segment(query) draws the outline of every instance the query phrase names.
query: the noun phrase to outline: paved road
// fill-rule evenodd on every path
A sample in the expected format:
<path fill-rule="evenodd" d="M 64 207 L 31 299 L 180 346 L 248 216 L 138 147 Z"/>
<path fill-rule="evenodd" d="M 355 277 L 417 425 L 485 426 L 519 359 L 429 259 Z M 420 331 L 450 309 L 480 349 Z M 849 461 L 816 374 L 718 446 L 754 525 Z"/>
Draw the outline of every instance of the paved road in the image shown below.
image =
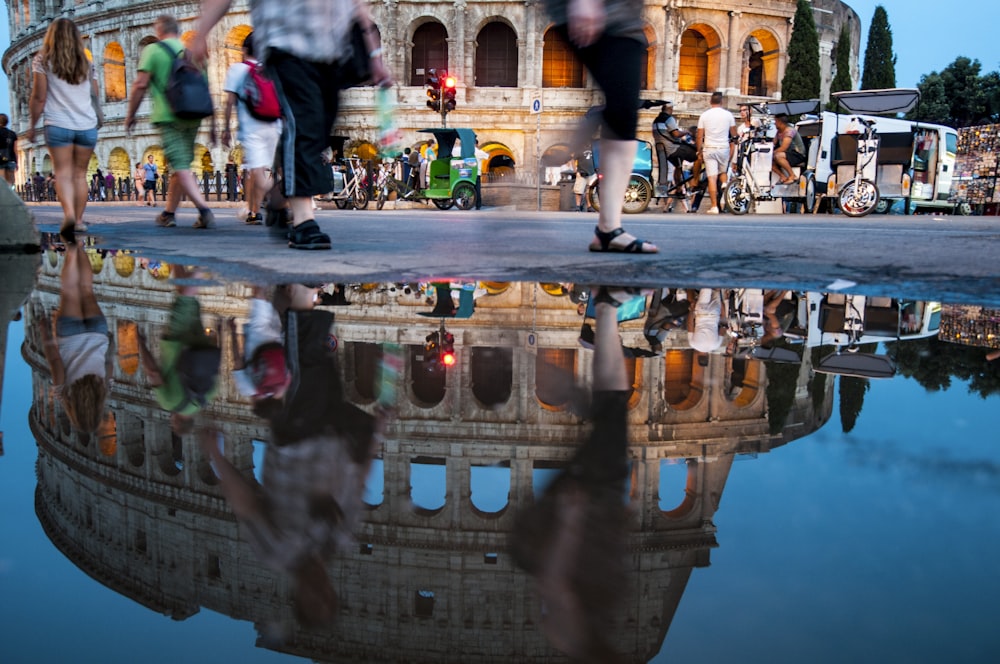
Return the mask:
<path fill-rule="evenodd" d="M 822 290 L 837 279 L 857 283 L 856 292 L 948 301 L 1000 305 L 1000 217 L 870 216 L 856 221 L 840 215 L 712 216 L 652 212 L 625 217 L 626 229 L 659 245 L 660 254 L 644 256 L 590 253 L 586 250 L 597 215 L 567 212 L 524 212 L 498 209 L 464 212 L 432 209 L 344 211 L 321 210 L 316 218 L 333 239 L 333 251 L 293 251 L 270 237 L 265 227 L 248 227 L 237 220 L 235 208 L 217 208 L 218 228 L 206 231 L 190 228 L 196 216 L 192 208 L 181 208 L 176 229 L 161 229 L 153 225 L 154 210 L 137 206 L 90 205 L 87 211 L 93 233 L 105 247 L 134 249 L 146 255 L 210 266 L 229 278 L 301 279 L 355 282 L 426 279 L 432 277 L 615 283 L 634 285 L 785 287 Z M 30 206 L 40 230 L 57 231 L 61 213 L 54 205 Z"/>

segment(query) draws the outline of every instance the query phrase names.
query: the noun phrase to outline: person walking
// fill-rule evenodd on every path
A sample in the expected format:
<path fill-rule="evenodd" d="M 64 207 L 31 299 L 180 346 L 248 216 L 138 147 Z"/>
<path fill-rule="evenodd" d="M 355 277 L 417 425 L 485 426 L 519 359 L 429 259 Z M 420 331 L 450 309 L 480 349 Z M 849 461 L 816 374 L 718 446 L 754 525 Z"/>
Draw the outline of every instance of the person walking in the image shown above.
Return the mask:
<path fill-rule="evenodd" d="M 244 181 L 245 194 L 248 210 L 245 223 L 258 226 L 262 221 L 260 210 L 264 195 L 271 187 L 271 178 L 267 172 L 274 163 L 275 154 L 282 127 L 281 120 L 265 121 L 253 117 L 248 108 L 246 100 L 239 98 L 245 77 L 250 75 L 250 69 L 258 64 L 254 46 L 254 36 L 251 31 L 242 43 L 243 61 L 232 64 L 227 73 L 224 85 L 226 96 L 223 114 L 222 143 L 228 147 L 231 141 L 230 123 L 233 107 L 237 109 L 238 130 L 237 137 L 244 150 L 243 165 L 250 171 Z"/>
<path fill-rule="evenodd" d="M 137 162 L 135 165 L 135 169 L 133 175 L 133 179 L 135 187 L 135 200 L 140 203 L 145 197 L 145 189 L 144 185 L 145 177 L 145 171 L 141 162 Z"/>
<path fill-rule="evenodd" d="M 382 49 L 366 3 L 359 0 L 258 0 L 251 4 L 251 19 L 255 32 L 254 46 L 275 78 L 287 129 L 283 134 L 281 149 L 282 192 L 289 202 L 293 219 L 288 236 L 289 247 L 297 249 L 330 249 L 330 237 L 321 231 L 314 218 L 313 197 L 328 192 L 329 178 L 320 155 L 330 144 L 330 129 L 336 120 L 341 76 L 339 62 L 350 53 L 350 28 L 356 20 L 360 26 L 371 63 L 371 79 L 375 85 L 391 85 L 391 77 L 381 58 Z M 192 55 L 200 62 L 207 58 L 207 36 L 230 7 L 233 0 L 202 0 L 202 12 L 191 46 Z"/>
<path fill-rule="evenodd" d="M 152 154 L 147 156 L 147 162 L 142 166 L 144 175 L 143 178 L 146 203 L 147 206 L 156 207 L 156 188 L 159 178 L 158 167 Z"/>
<path fill-rule="evenodd" d="M 736 136 L 736 123 L 733 114 L 722 107 L 723 97 L 722 92 L 713 92 L 709 103 L 711 107 L 700 115 L 697 127 L 696 146 L 698 154 L 701 157 L 707 178 L 707 187 L 711 206 L 707 214 L 719 214 L 719 193 L 725 185 L 735 146 L 732 141 Z"/>
<path fill-rule="evenodd" d="M 557 30 L 602 90 L 606 103 L 601 112 L 602 129 L 599 147 L 599 163 L 601 174 L 600 197 L 606 204 L 600 206 L 599 219 L 588 250 L 598 252 L 656 253 L 657 247 L 626 232 L 622 227 L 621 218 L 625 192 L 632 172 L 637 146 L 636 135 L 641 66 L 647 47 L 642 16 L 643 0 L 545 0 L 544 5 Z"/>
<path fill-rule="evenodd" d="M 34 143 L 36 123 L 44 113 L 45 139 L 52 159 L 56 182 L 56 191 L 63 211 L 63 219 L 60 232 L 68 242 L 75 240 L 74 232 L 87 230 L 83 220 L 88 194 L 87 169 L 97 141 L 98 130 L 103 123 L 103 115 L 99 103 L 96 71 L 84 46 L 82 38 L 74 22 L 66 18 L 57 18 L 48 26 L 41 49 L 32 62 L 33 82 L 29 104 L 30 118 L 26 139 Z"/>
<path fill-rule="evenodd" d="M 12 187 L 15 185 L 15 177 L 17 168 L 16 155 L 16 148 L 17 134 L 8 128 L 9 118 L 6 114 L 0 113 L 0 170 L 5 181 Z"/>
<path fill-rule="evenodd" d="M 193 227 L 203 229 L 214 227 L 214 214 L 203 197 L 191 167 L 194 157 L 194 145 L 202 120 L 179 119 L 173 113 L 164 93 L 175 57 L 185 48 L 178 37 L 179 31 L 177 20 L 172 15 L 159 15 L 154 22 L 154 30 L 157 37 L 168 49 L 157 43 L 148 44 L 142 51 L 137 73 L 130 92 L 125 122 L 126 131 L 130 132 L 137 122 L 136 113 L 147 91 L 151 92 L 153 102 L 150 120 L 159 132 L 171 178 L 167 191 L 167 199 L 163 210 L 156 219 L 156 225 L 163 227 L 174 227 L 176 210 L 183 194 L 196 206 L 199 215 Z M 215 144 L 215 125 L 213 117 L 210 121 L 210 143 Z"/>

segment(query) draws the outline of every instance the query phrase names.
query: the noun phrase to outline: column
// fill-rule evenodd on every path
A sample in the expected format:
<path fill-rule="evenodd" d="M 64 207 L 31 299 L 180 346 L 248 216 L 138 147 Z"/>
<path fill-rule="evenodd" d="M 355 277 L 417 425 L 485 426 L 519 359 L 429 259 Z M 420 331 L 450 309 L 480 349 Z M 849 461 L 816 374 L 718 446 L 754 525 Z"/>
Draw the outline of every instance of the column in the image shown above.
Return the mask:
<path fill-rule="evenodd" d="M 738 43 L 740 30 L 740 22 L 741 12 L 732 10 L 729 14 L 728 47 L 728 57 L 725 86 L 725 92 L 727 96 L 742 94 L 741 82 L 742 70 L 740 64 L 740 56 L 743 50 L 742 45 Z"/>

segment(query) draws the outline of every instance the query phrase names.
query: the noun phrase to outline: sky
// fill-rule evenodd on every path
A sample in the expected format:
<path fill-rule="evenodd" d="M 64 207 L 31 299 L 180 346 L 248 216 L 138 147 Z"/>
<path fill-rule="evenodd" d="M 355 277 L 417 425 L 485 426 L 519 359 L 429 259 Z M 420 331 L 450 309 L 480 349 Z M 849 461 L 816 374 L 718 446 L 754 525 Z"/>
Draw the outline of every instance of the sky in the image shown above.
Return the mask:
<path fill-rule="evenodd" d="M 882 5 L 886 10 L 893 35 L 893 49 L 897 56 L 896 70 L 897 86 L 902 87 L 915 87 L 922 75 L 941 70 L 960 56 L 980 60 L 984 72 L 1000 70 L 1000 41 L 996 35 L 995 19 L 998 14 L 994 0 L 969 0 L 955 5 L 956 11 L 947 11 L 947 4 L 936 0 L 847 0 L 849 4 L 860 17 L 862 26 L 861 64 L 869 26 L 876 6 Z M 0 71 L 0 112 L 9 113 L 10 103 L 6 76 Z M 0 21 L 0 51 L 5 51 L 9 45 L 6 2 L 3 17 Z"/>

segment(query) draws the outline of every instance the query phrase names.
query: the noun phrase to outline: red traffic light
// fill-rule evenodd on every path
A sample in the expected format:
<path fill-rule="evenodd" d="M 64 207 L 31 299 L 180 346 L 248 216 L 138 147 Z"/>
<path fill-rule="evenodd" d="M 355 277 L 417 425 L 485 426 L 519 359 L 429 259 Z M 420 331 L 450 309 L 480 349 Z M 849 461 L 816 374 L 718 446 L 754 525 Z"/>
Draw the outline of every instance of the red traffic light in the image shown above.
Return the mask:
<path fill-rule="evenodd" d="M 444 79 L 444 83 L 443 87 L 451 89 L 455 88 L 457 83 L 456 78 L 449 76 Z"/>
<path fill-rule="evenodd" d="M 455 366 L 456 362 L 456 358 L 454 353 L 445 351 L 441 353 L 440 359 L 442 364 L 447 367 Z"/>

